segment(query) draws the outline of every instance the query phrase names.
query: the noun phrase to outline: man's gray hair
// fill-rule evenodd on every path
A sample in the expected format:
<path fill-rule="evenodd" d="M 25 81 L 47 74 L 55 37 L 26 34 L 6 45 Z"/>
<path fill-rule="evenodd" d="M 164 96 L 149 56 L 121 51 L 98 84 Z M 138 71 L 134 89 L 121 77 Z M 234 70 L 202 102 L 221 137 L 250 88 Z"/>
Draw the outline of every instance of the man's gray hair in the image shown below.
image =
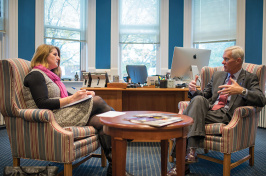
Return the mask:
<path fill-rule="evenodd" d="M 244 50 L 239 46 L 232 46 L 227 48 L 226 47 L 225 52 L 228 51 L 232 51 L 232 55 L 231 55 L 234 59 L 241 58 L 242 62 L 244 61 Z"/>

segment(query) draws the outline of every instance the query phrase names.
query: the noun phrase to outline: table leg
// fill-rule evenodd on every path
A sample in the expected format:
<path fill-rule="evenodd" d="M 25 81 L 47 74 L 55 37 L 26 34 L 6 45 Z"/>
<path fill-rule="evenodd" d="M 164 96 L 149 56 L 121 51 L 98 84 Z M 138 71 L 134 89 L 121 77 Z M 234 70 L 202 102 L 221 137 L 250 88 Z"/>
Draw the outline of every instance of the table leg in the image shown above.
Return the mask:
<path fill-rule="evenodd" d="M 119 138 L 112 138 L 112 171 L 112 175 L 117 176 L 123 176 L 125 175 L 126 167 L 126 159 L 127 141 L 125 139 Z"/>
<path fill-rule="evenodd" d="M 184 176 L 185 174 L 185 163 L 186 147 L 186 138 L 182 138 L 183 137 L 179 138 L 176 138 L 176 169 L 177 175 L 181 176 L 182 175 Z"/>
<path fill-rule="evenodd" d="M 166 176 L 167 172 L 167 168 L 168 154 L 168 140 L 161 140 L 161 174 L 162 176 Z"/>

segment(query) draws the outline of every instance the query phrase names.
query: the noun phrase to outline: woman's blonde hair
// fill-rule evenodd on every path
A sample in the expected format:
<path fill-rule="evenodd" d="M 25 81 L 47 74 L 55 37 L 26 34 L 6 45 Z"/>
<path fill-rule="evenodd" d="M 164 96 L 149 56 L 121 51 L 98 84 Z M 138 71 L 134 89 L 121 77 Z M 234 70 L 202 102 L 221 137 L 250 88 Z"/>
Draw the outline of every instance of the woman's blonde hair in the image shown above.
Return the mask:
<path fill-rule="evenodd" d="M 51 45 L 43 44 L 39 46 L 38 46 L 33 57 L 31 61 L 31 66 L 32 68 L 40 64 L 47 68 L 49 67 L 47 60 L 48 55 L 52 52 L 53 49 L 56 49 L 58 53 L 59 59 L 60 57 L 60 49 L 58 47 Z M 61 70 L 59 66 L 60 66 L 60 59 L 58 62 L 58 67 L 52 70 L 51 71 L 58 75 L 60 78 L 61 76 Z"/>
<path fill-rule="evenodd" d="M 52 52 L 53 49 L 57 49 L 54 46 L 45 44 L 41 44 L 43 45 L 38 46 L 38 48 L 37 48 L 33 57 L 31 61 L 31 66 L 32 68 L 40 64 L 47 68 L 49 67 L 47 60 L 48 55 Z"/>

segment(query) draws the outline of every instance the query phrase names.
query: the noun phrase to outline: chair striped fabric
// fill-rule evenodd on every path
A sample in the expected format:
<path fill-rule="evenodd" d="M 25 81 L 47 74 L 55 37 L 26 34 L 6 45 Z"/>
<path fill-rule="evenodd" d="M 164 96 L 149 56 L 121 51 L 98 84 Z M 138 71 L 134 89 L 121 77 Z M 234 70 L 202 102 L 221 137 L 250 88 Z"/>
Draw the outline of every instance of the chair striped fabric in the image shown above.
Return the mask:
<path fill-rule="evenodd" d="M 204 155 L 198 155 L 198 157 L 221 164 L 223 164 L 223 175 L 226 176 L 230 175 L 230 170 L 248 160 L 249 160 L 250 167 L 254 165 L 254 149 L 256 133 L 259 119 L 260 113 L 261 108 L 258 108 L 250 106 L 244 106 L 236 109 L 231 120 L 227 125 L 220 123 L 209 124 L 205 125 L 206 135 L 204 143 L 204 148 L 207 150 L 212 150 L 224 153 L 224 159 L 220 160 Z M 248 63 L 244 63 L 242 68 L 258 76 L 260 88 L 264 93 L 265 89 L 266 71 L 265 65 L 257 65 Z M 214 72 L 223 70 L 223 66 L 219 67 L 203 67 L 201 71 L 201 77 L 202 81 L 201 88 L 204 89 L 210 80 Z M 242 159 L 234 163 L 231 163 L 231 153 L 236 152 L 245 148 L 249 148 L 249 154 Z M 179 103 L 178 107 L 181 114 L 187 107 L 189 103 L 188 101 L 184 101 Z"/>
<path fill-rule="evenodd" d="M 46 109 L 27 109 L 24 101 L 22 92 L 24 77 L 28 74 L 31 69 L 30 66 L 30 62 L 22 59 L 9 59 L 5 60 L 0 60 L 0 97 L 1 101 L 0 106 L 0 113 L 4 116 L 6 127 L 10 142 L 13 159 L 13 166 L 20 166 L 20 158 L 43 160 L 55 162 L 64 163 L 64 175 L 72 175 L 72 162 L 81 157 L 87 156 L 84 161 L 91 157 L 95 157 L 102 158 L 102 166 L 106 166 L 106 158 L 102 155 L 90 154 L 100 146 L 98 139 L 97 131 L 92 126 L 80 127 L 69 127 L 63 128 L 58 125 L 54 118 L 53 112 Z"/>

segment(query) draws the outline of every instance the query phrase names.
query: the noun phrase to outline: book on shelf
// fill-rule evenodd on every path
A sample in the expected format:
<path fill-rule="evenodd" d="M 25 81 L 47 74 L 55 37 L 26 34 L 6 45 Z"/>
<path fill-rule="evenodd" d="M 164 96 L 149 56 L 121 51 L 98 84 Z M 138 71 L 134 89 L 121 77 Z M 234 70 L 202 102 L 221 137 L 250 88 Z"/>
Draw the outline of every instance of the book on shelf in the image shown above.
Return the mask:
<path fill-rule="evenodd" d="M 182 118 L 177 115 L 179 114 L 174 114 L 156 113 L 149 113 L 147 114 L 139 114 L 132 117 L 127 117 L 123 119 L 126 120 L 127 120 L 133 123 L 137 123 L 144 124 L 156 127 L 160 127 L 168 125 L 173 123 L 178 122 L 183 120 Z"/>

